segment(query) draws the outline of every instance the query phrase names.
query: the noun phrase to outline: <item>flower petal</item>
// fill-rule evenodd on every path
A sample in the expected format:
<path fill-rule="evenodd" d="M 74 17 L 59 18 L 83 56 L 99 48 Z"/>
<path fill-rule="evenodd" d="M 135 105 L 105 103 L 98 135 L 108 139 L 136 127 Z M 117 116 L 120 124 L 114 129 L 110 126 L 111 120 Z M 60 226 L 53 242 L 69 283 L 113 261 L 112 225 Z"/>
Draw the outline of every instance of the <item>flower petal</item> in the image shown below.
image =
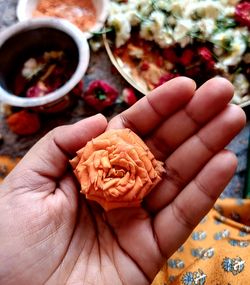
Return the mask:
<path fill-rule="evenodd" d="M 78 179 L 81 185 L 81 192 L 85 194 L 87 199 L 93 200 L 97 202 L 106 210 L 123 207 L 132 207 L 139 206 L 142 200 L 161 179 L 161 175 L 165 171 L 162 162 L 156 160 L 144 142 L 134 133 L 128 129 L 122 129 L 120 130 L 111 130 L 106 132 L 87 143 L 85 147 L 78 151 L 75 159 L 71 160 L 71 164 Z"/>

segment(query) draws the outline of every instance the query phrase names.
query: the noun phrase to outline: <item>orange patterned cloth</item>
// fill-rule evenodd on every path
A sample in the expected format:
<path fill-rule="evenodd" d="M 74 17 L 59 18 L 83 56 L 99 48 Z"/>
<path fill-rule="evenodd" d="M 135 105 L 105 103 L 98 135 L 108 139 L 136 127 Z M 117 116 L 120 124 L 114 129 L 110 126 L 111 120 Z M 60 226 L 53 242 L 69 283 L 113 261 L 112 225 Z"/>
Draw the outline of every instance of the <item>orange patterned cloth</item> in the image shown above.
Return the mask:
<path fill-rule="evenodd" d="M 246 285 L 250 284 L 250 226 L 250 200 L 236 199 L 219 199 L 215 206 L 201 222 L 192 233 L 189 238 L 166 262 L 162 269 L 158 274 L 151 285 L 235 285 Z M 7 173 L 15 166 L 19 159 L 11 159 L 5 156 L 0 157 L 0 168 L 2 174 Z"/>
<path fill-rule="evenodd" d="M 200 223 L 192 233 L 187 241 L 168 259 L 160 272 L 159 272 L 152 285 L 222 285 L 245 285 L 250 284 L 250 228 L 249 224 L 250 216 L 250 200 L 228 199 L 219 199 L 214 208 L 209 213 Z"/>
<path fill-rule="evenodd" d="M 2 182 L 4 178 L 15 166 L 20 159 L 21 158 L 15 158 L 17 159 L 11 158 L 8 156 L 0 156 L 0 183 Z"/>

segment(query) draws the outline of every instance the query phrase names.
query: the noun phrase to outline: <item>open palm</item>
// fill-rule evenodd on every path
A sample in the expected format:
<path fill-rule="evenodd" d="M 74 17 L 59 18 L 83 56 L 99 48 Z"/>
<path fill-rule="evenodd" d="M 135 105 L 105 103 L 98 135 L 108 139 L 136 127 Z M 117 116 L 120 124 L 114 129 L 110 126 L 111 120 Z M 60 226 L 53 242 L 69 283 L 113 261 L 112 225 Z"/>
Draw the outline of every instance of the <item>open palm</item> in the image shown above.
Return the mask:
<path fill-rule="evenodd" d="M 111 284 L 150 284 L 165 260 L 183 243 L 200 220 L 209 210 L 234 173 L 237 163 L 235 155 L 223 149 L 245 124 L 244 112 L 236 106 L 228 105 L 233 93 L 232 85 L 224 79 L 211 79 L 196 91 L 194 82 L 189 79 L 180 77 L 172 80 L 155 90 L 124 112 L 112 119 L 107 126 L 106 118 L 100 115 L 83 120 L 73 125 L 59 127 L 50 132 L 33 147 L 5 180 L 1 186 L 0 197 L 0 284 Z M 162 181 L 146 198 L 141 208 L 118 209 L 105 213 L 97 204 L 85 200 L 84 196 L 79 194 L 79 185 L 72 173 L 68 161 L 87 141 L 105 131 L 106 127 L 111 128 L 130 128 L 142 137 L 157 158 L 166 162 L 166 174 Z"/>

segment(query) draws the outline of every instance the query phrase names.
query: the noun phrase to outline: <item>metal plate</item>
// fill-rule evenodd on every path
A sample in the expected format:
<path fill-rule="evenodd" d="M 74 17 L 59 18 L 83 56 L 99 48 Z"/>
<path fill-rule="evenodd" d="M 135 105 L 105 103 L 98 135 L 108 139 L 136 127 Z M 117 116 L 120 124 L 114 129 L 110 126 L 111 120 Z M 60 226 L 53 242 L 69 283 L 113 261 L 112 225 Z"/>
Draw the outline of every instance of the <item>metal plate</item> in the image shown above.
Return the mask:
<path fill-rule="evenodd" d="M 106 34 L 103 34 L 103 39 L 104 45 L 110 60 L 115 67 L 124 79 L 133 87 L 141 93 L 145 95 L 149 93 L 150 91 L 148 88 L 146 83 L 142 78 L 133 76 L 131 73 L 131 69 L 130 68 L 120 57 L 115 54 L 112 48 L 113 44 L 111 40 L 108 38 Z M 232 102 L 237 105 L 238 105 L 243 108 L 249 106 L 250 104 L 250 99 L 248 100 L 242 100 L 242 102 L 238 103 Z"/>

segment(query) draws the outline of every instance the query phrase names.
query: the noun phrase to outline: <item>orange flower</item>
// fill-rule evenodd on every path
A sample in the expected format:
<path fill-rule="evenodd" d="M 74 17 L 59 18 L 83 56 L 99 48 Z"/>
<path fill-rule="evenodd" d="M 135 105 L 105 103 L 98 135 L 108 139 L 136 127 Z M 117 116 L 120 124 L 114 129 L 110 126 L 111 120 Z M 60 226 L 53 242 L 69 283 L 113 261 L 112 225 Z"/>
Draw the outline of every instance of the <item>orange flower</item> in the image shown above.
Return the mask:
<path fill-rule="evenodd" d="M 38 114 L 30 112 L 26 110 L 22 110 L 9 116 L 7 119 L 7 123 L 11 131 L 19 135 L 30 135 L 36 133 L 40 128 L 40 119 L 38 115 Z"/>
<path fill-rule="evenodd" d="M 81 185 L 81 193 L 84 193 L 87 199 L 96 201 L 107 211 L 112 209 L 124 207 L 134 207 L 139 206 L 142 200 L 161 179 L 161 176 L 164 171 L 163 162 L 157 161 L 144 142 L 134 133 L 128 129 L 121 129 L 119 130 L 111 130 L 104 133 L 88 142 L 85 147 L 79 150 L 76 157 L 70 162 Z"/>

